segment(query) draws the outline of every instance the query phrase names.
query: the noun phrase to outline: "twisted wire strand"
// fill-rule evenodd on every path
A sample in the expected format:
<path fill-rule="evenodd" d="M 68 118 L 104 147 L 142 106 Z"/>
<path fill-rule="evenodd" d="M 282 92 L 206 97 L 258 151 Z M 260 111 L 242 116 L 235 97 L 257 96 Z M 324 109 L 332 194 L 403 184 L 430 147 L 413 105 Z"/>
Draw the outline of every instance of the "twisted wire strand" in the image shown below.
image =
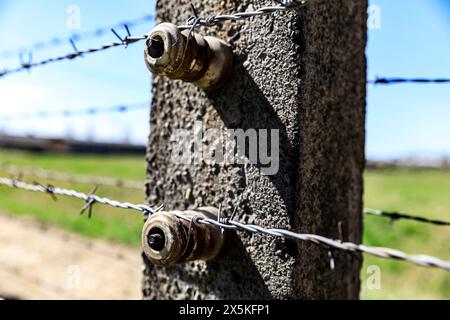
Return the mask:
<path fill-rule="evenodd" d="M 444 78 L 431 79 L 423 78 L 378 78 L 374 80 L 368 80 L 367 83 L 372 84 L 378 85 L 379 84 L 385 85 L 396 84 L 415 83 L 422 84 L 441 84 L 450 83 L 450 79 Z"/>
<path fill-rule="evenodd" d="M 432 267 L 448 271 L 450 271 L 450 261 L 445 261 L 438 258 L 426 255 L 409 255 L 399 250 L 388 248 L 371 247 L 359 244 L 334 240 L 318 235 L 297 233 L 282 229 L 270 228 L 266 228 L 257 225 L 241 223 L 227 218 L 215 220 L 211 219 L 206 219 L 174 213 L 176 217 L 192 223 L 196 223 L 215 226 L 220 228 L 247 232 L 281 238 L 310 242 L 326 247 L 348 252 L 353 252 L 363 253 L 386 259 L 401 260 L 415 265 Z M 149 206 L 118 202 L 107 198 L 102 198 L 92 194 L 87 195 L 76 191 L 53 187 L 50 191 L 48 187 L 37 185 L 31 185 L 20 181 L 16 181 L 6 178 L 0 178 L 0 185 L 36 192 L 46 193 L 50 192 L 55 195 L 62 195 L 77 198 L 84 201 L 91 205 L 94 203 L 100 203 L 118 208 L 134 210 L 149 215 L 153 214 L 161 209 L 154 209 Z"/>
<path fill-rule="evenodd" d="M 1 117 L 0 122 L 10 121 L 14 121 L 18 120 L 22 121 L 26 119 L 45 118 L 55 116 L 71 117 L 75 116 L 86 115 L 93 115 L 109 113 L 120 113 L 131 112 L 131 111 L 149 108 L 150 102 L 144 102 L 142 103 L 133 104 L 127 105 L 121 105 L 109 107 L 97 107 L 85 109 L 74 110 L 68 109 L 60 110 L 56 110 L 42 111 L 34 113 L 23 113 L 16 115 L 6 115 Z"/>
<path fill-rule="evenodd" d="M 402 220 L 400 219 L 408 220 L 435 225 L 440 226 L 450 226 L 450 221 L 446 221 L 434 219 L 431 219 L 414 215 L 396 212 L 389 212 L 381 210 L 373 209 L 369 208 L 365 208 L 364 210 L 364 214 L 373 216 L 382 217 L 388 218 L 392 220 Z"/>
<path fill-rule="evenodd" d="M 109 177 L 78 175 L 70 173 L 43 169 L 44 168 L 30 167 L 21 167 L 14 165 L 0 162 L 0 170 L 12 176 L 20 177 L 23 175 L 33 176 L 42 179 L 63 182 L 84 184 L 109 186 L 114 187 L 120 187 L 128 189 L 142 190 L 145 182 L 124 179 L 120 179 Z"/>
<path fill-rule="evenodd" d="M 189 29 L 201 26 L 214 26 L 222 22 L 227 21 L 236 21 L 264 15 L 272 14 L 277 12 L 294 10 L 307 5 L 308 1 L 306 0 L 280 0 L 278 5 L 259 8 L 253 11 L 245 12 L 238 12 L 233 14 L 225 15 L 214 15 L 204 18 L 193 17 L 187 20 L 186 25 L 180 25 L 178 29 Z"/>
<path fill-rule="evenodd" d="M 41 50 L 64 45 L 69 44 L 71 40 L 73 41 L 77 41 L 85 39 L 90 39 L 97 38 L 101 37 L 107 33 L 109 33 L 111 29 L 119 28 L 125 25 L 131 28 L 140 25 L 147 23 L 154 22 L 156 18 L 152 15 L 146 15 L 139 18 L 121 22 L 108 26 L 98 28 L 90 31 L 73 33 L 73 34 L 67 37 L 55 37 L 49 40 L 37 42 L 29 46 L 11 50 L 7 50 L 0 52 L 0 57 L 4 58 L 8 58 L 14 56 L 33 51 Z"/>
<path fill-rule="evenodd" d="M 263 234 L 275 237 L 287 238 L 289 239 L 310 242 L 327 247 L 344 251 L 364 253 L 381 258 L 399 260 L 407 262 L 411 264 L 422 266 L 438 268 L 443 270 L 450 271 L 450 261 L 445 261 L 438 258 L 426 255 L 409 255 L 401 251 L 395 249 L 378 247 L 371 247 L 359 244 L 334 240 L 318 235 L 297 233 L 282 229 L 266 228 L 256 225 L 244 224 L 234 221 L 228 221 L 227 224 L 210 219 L 199 219 L 199 223 L 209 224 L 217 226 L 221 228 L 245 231 L 256 234 Z M 177 216 L 178 218 L 190 221 L 189 217 Z"/>
<path fill-rule="evenodd" d="M 138 205 L 126 202 L 121 202 L 114 200 L 109 199 L 105 197 L 100 197 L 93 194 L 87 194 L 73 190 L 50 186 L 36 185 L 29 184 L 24 182 L 10 179 L 6 178 L 0 178 L 0 185 L 9 186 L 7 187 L 16 188 L 28 191 L 42 193 L 50 193 L 55 196 L 58 195 L 76 198 L 91 204 L 98 203 L 105 205 L 111 206 L 116 208 L 133 210 L 138 211 L 145 214 L 152 214 L 158 211 L 147 205 L 142 204 Z"/>
<path fill-rule="evenodd" d="M 18 73 L 26 70 L 30 70 L 37 67 L 42 66 L 53 63 L 66 60 L 73 60 L 84 55 L 103 51 L 108 50 L 115 47 L 123 46 L 127 46 L 134 43 L 147 39 L 147 35 L 143 35 L 141 36 L 129 36 L 125 37 L 122 41 L 117 41 L 105 44 L 99 47 L 82 50 L 75 51 L 64 55 L 43 60 L 36 62 L 24 63 L 20 66 L 14 69 L 6 69 L 0 72 L 0 78 L 1 78 L 14 73 Z"/>

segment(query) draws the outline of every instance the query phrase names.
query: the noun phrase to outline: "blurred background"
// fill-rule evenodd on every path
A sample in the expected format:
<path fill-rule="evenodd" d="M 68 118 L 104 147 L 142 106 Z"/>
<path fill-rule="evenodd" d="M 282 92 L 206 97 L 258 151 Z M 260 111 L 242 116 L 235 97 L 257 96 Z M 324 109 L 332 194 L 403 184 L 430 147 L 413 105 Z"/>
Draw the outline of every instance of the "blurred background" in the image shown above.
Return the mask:
<path fill-rule="evenodd" d="M 151 75 L 144 66 L 142 42 L 79 58 L 75 61 L 65 61 L 0 78 L 0 176 L 23 175 L 28 179 L 89 192 L 93 184 L 48 176 L 41 169 L 77 176 L 99 176 L 143 184 L 145 177 L 145 147 L 149 132 L 149 109 L 151 98 Z M 139 246 L 142 217 L 110 208 L 96 207 L 91 220 L 79 217 L 80 202 L 62 199 L 52 203 L 45 197 L 0 187 L 0 295 L 21 298 L 140 298 L 140 257 Z M 450 84 L 418 84 L 380 85 L 368 84 L 367 147 L 368 169 L 366 173 L 365 206 L 388 210 L 404 211 L 438 219 L 450 220 L 450 181 L 449 160 L 450 152 L 450 109 L 447 104 L 450 98 Z M 128 34 L 122 25 L 127 23 L 133 36 L 147 33 L 154 26 L 155 0 L 116 1 L 16 0 L 0 0 L 0 71 L 69 52 L 98 46 L 103 43 L 117 40 L 110 27 L 123 37 Z M 379 77 L 426 78 L 450 78 L 450 3 L 445 0 L 371 0 L 369 9 L 368 80 Z M 450 299 L 450 275 L 443 271 L 420 268 L 401 263 L 366 257 L 362 274 L 362 299 Z M 368 217 L 365 222 L 365 245 L 396 247 L 411 253 L 425 253 L 449 259 L 450 230 L 409 222 L 395 222 Z M 101 194 L 115 199 L 140 203 L 144 201 L 144 192 L 138 188 L 119 189 L 111 184 L 99 188 Z M 367 285 L 373 265 L 381 269 L 381 287 L 375 289 Z M 35 236 L 24 244 L 21 235 L 25 231 Z M 109 268 L 117 264 L 117 269 L 106 273 L 100 259 Z M 136 274 L 125 282 L 122 276 L 132 270 Z M 62 246 L 70 247 L 62 257 L 57 249 Z M 111 242 L 115 244 L 114 251 L 106 250 Z M 34 246 L 33 255 L 23 246 Z M 47 261 L 57 257 L 52 267 Z M 30 267 L 41 272 L 29 273 Z"/>

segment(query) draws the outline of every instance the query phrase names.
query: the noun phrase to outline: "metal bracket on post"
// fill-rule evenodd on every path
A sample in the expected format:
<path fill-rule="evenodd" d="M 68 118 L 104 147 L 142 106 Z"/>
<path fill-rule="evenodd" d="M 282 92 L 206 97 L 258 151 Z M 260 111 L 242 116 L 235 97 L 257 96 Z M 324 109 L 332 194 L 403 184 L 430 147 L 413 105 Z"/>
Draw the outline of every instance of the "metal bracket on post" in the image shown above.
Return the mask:
<path fill-rule="evenodd" d="M 221 229 L 211 225 L 201 224 L 196 223 L 196 219 L 217 219 L 219 211 L 214 208 L 201 208 L 193 211 L 175 212 L 159 212 L 149 217 L 143 229 L 142 238 L 143 251 L 150 261 L 157 265 L 166 267 L 186 262 L 199 260 L 208 261 L 218 259 L 223 254 L 227 247 L 232 231 Z M 190 222 L 184 219 L 180 219 L 178 216 L 194 217 Z"/>
<path fill-rule="evenodd" d="M 189 30 L 180 30 L 176 25 L 168 23 L 162 23 L 157 26 L 148 34 L 145 52 L 145 61 L 148 69 L 155 74 L 166 76 L 172 79 L 178 79 L 187 82 L 191 82 L 198 87 L 210 91 L 220 88 L 228 79 L 231 74 L 233 65 L 233 54 L 231 49 L 226 42 L 218 38 L 194 34 Z"/>

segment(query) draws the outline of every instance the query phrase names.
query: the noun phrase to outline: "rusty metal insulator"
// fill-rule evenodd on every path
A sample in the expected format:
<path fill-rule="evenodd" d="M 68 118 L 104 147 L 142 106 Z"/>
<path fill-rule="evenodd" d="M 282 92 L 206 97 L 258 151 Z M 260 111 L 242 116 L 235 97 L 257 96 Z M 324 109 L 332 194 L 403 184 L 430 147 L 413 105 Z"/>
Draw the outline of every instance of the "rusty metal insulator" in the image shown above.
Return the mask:
<path fill-rule="evenodd" d="M 192 34 L 189 38 L 190 30 L 180 30 L 176 25 L 168 23 L 162 23 L 157 26 L 148 34 L 147 45 L 145 51 L 145 61 L 148 69 L 155 74 L 166 76 L 172 79 L 179 79 L 187 82 L 191 82 L 195 85 L 203 89 L 210 91 L 220 88 L 230 76 L 233 65 L 233 54 L 231 49 L 226 42 L 215 37 L 203 36 L 196 34 Z"/>
<path fill-rule="evenodd" d="M 168 212 L 160 212 L 153 215 L 149 218 L 144 226 L 142 236 L 142 244 L 144 252 L 151 262 L 160 266 L 170 266 L 181 263 L 198 260 L 207 261 L 213 260 L 219 258 L 223 253 L 229 240 L 231 230 L 223 230 L 215 226 L 192 223 L 177 217 L 172 213 Z M 214 208 L 202 208 L 192 211 L 176 212 L 177 214 L 192 217 L 217 219 L 218 210 Z"/>

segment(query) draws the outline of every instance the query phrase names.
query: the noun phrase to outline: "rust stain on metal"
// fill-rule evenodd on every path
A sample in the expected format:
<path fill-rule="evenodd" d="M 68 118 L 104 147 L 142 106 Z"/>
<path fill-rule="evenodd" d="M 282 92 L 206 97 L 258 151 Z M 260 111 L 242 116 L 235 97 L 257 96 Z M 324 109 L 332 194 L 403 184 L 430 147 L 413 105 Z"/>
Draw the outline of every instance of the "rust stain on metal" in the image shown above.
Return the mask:
<path fill-rule="evenodd" d="M 144 252 L 151 262 L 160 266 L 170 266 L 186 262 L 199 260 L 208 261 L 218 259 L 225 251 L 231 235 L 232 231 L 228 230 L 224 230 L 210 225 L 199 224 L 180 219 L 174 215 L 174 212 L 159 212 L 150 217 L 144 226 L 142 236 L 142 244 Z M 186 216 L 202 219 L 202 218 L 217 219 L 218 214 L 218 210 L 214 208 L 202 208 L 192 211 L 176 212 L 176 214 Z"/>
<path fill-rule="evenodd" d="M 190 30 L 180 30 L 176 25 L 169 23 L 162 23 L 157 26 L 148 34 L 147 45 L 145 51 L 145 61 L 148 69 L 155 74 L 170 77 L 168 78 L 182 80 L 186 82 L 191 82 L 198 87 L 210 91 L 220 88 L 228 79 L 231 73 L 233 65 L 233 54 L 231 49 L 226 42 L 218 38 L 191 33 Z"/>

